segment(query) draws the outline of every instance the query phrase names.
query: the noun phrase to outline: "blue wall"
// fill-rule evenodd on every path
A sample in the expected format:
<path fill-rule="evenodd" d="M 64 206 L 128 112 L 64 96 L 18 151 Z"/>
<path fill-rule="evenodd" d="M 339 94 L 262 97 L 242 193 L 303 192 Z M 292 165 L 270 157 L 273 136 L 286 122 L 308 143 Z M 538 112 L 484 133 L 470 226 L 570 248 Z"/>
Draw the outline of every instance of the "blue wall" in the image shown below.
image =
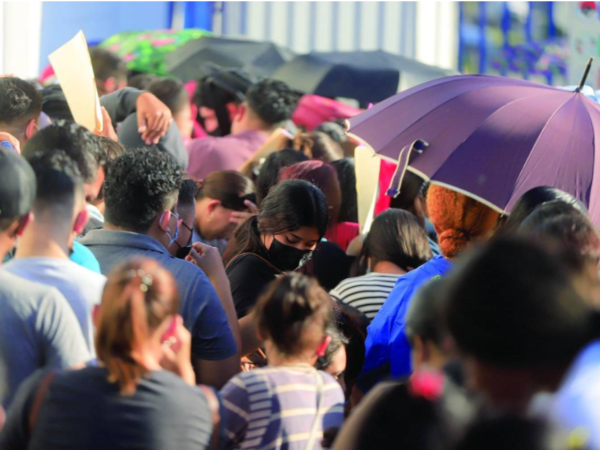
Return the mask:
<path fill-rule="evenodd" d="M 169 28 L 170 8 L 169 2 L 101 2 L 97 1 L 85 2 L 43 2 L 40 53 L 40 70 L 49 63 L 47 56 L 70 39 L 81 29 L 85 34 L 89 44 L 97 43 L 119 32 L 152 29 L 162 29 Z"/>

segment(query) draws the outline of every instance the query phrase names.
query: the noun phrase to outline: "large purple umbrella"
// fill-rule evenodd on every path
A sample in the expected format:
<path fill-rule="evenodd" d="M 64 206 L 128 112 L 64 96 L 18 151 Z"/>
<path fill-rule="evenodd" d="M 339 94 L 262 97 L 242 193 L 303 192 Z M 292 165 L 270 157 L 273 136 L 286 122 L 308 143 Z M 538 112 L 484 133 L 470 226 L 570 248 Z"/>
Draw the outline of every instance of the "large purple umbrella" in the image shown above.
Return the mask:
<path fill-rule="evenodd" d="M 403 92 L 350 119 L 350 132 L 369 144 L 378 155 L 398 161 L 401 150 L 405 149 L 399 160 L 410 163 L 408 169 L 433 182 L 467 194 L 502 212 L 510 212 L 519 197 L 533 187 L 545 185 L 562 189 L 585 203 L 595 224 L 600 226 L 600 106 L 579 92 L 567 91 L 526 81 L 492 76 L 455 76 L 432 81 Z M 421 152 L 407 152 L 418 139 L 428 144 Z"/>

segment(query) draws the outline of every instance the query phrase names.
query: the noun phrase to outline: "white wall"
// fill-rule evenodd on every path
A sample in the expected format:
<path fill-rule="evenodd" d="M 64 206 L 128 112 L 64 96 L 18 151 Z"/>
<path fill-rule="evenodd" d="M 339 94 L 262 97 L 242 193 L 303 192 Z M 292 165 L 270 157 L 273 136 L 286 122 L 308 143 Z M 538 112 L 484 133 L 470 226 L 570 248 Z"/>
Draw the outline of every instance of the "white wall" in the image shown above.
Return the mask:
<path fill-rule="evenodd" d="M 0 74 L 12 74 L 25 78 L 38 76 L 39 67 L 40 37 L 42 10 L 42 1 L 9 1 L 0 3 Z"/>
<path fill-rule="evenodd" d="M 458 35 L 458 3 L 451 2 L 422 1 L 418 2 L 344 1 L 329 1 L 263 2 L 259 1 L 229 2 L 225 3 L 225 14 L 215 16 L 215 32 L 230 36 L 243 36 L 258 40 L 269 40 L 300 53 L 315 51 L 383 50 L 417 59 L 425 63 L 451 69 L 457 69 Z"/>

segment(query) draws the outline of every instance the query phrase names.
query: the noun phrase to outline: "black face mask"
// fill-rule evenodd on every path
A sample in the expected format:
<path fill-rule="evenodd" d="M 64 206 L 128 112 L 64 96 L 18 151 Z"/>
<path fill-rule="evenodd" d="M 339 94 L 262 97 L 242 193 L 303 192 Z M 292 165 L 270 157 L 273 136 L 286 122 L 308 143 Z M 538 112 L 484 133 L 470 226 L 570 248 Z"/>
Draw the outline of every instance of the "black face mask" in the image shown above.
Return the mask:
<path fill-rule="evenodd" d="M 190 252 L 192 247 L 191 246 L 187 246 L 185 247 L 181 247 L 177 250 L 176 254 L 176 258 L 181 259 L 185 259 L 187 255 L 188 256 Z"/>
<path fill-rule="evenodd" d="M 268 251 L 268 257 L 270 262 L 276 267 L 282 271 L 285 272 L 293 271 L 301 267 L 311 259 L 313 251 L 309 250 L 301 250 L 284 244 L 274 238 L 270 248 Z"/>

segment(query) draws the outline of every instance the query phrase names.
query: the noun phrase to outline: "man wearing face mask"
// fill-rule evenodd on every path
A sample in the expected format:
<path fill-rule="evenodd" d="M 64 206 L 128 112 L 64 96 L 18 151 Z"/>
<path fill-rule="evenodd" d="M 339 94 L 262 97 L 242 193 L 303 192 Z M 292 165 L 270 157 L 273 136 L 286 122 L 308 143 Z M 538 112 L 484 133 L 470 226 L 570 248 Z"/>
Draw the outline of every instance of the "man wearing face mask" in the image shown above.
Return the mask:
<path fill-rule="evenodd" d="M 179 259 L 184 259 L 190 253 L 193 239 L 193 225 L 196 219 L 195 204 L 195 196 L 198 190 L 198 185 L 194 180 L 187 178 L 182 181 L 179 190 L 177 208 L 177 212 L 179 216 L 179 226 L 178 237 L 169 248 L 169 253 Z"/>
<path fill-rule="evenodd" d="M 105 205 L 105 229 L 91 231 L 80 241 L 96 255 L 104 274 L 109 273 L 115 265 L 133 256 L 149 257 L 157 260 L 175 277 L 181 298 L 180 311 L 186 327 L 192 334 L 192 354 L 198 382 L 211 385 L 219 388 L 239 370 L 239 356 L 234 334 L 237 330 L 237 323 L 229 322 L 225 309 L 234 307 L 224 298 L 220 299 L 205 273 L 197 265 L 172 257 L 168 250 L 179 239 L 181 218 L 177 213 L 177 202 L 183 175 L 174 158 L 154 147 L 148 147 L 128 151 L 113 161 L 104 185 Z"/>

